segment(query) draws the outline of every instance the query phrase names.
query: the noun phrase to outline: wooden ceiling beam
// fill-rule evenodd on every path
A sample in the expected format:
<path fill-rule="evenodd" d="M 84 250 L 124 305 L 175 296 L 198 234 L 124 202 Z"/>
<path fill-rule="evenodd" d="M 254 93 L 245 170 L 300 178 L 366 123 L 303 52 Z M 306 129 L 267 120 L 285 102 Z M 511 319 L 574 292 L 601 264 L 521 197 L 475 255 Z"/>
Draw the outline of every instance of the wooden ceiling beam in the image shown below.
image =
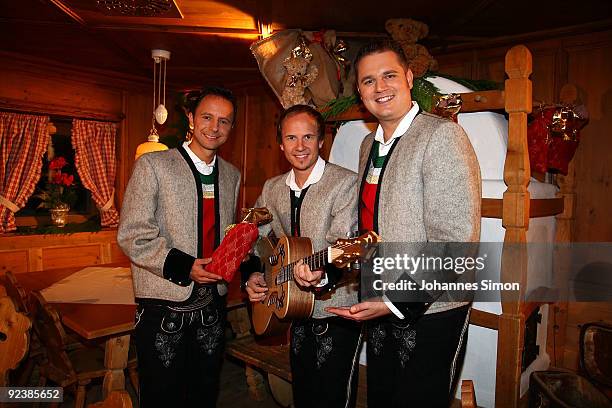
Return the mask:
<path fill-rule="evenodd" d="M 612 28 L 612 19 L 606 19 L 595 22 L 576 25 L 521 34 L 481 39 L 476 41 L 470 41 L 462 44 L 448 45 L 436 47 L 432 47 L 429 51 L 432 53 L 442 53 L 459 51 L 477 48 L 496 46 L 506 44 L 513 44 L 528 41 L 539 40 L 537 39 L 581 34 L 605 30 Z"/>
<path fill-rule="evenodd" d="M 446 24 L 444 28 L 450 32 L 460 31 L 462 26 L 470 22 L 473 18 L 478 16 L 481 12 L 490 6 L 495 0 L 480 0 L 471 7 L 466 7 L 464 12 L 451 22 Z"/>
<path fill-rule="evenodd" d="M 171 66 L 168 70 L 175 71 L 203 72 L 219 71 L 230 72 L 257 72 L 260 70 L 256 67 L 226 67 L 218 66 L 212 67 L 190 66 Z"/>
<path fill-rule="evenodd" d="M 260 35 L 259 31 L 255 29 L 234 28 L 198 26 L 178 25 L 154 25 L 150 24 L 124 25 L 119 24 L 111 25 L 102 24 L 93 26 L 95 29 L 106 30 L 142 31 L 157 32 L 176 33 L 189 34 L 187 33 L 202 34 L 208 34 L 212 35 L 219 34 L 239 34 Z"/>
<path fill-rule="evenodd" d="M 83 18 L 76 12 L 68 6 L 64 4 L 61 0 L 47 0 L 47 4 L 48 2 L 57 8 L 63 13 L 67 15 L 68 17 L 82 26 L 87 26 L 87 24 Z"/>

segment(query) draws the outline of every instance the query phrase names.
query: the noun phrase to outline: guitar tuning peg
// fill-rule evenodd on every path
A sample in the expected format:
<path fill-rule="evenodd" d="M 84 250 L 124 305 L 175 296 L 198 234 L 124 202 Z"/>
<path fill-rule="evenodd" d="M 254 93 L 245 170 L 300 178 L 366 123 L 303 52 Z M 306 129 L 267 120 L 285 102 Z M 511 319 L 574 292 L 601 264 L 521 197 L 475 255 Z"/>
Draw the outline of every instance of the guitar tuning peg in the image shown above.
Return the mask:
<path fill-rule="evenodd" d="M 276 265 L 278 262 L 278 256 L 274 255 L 270 255 L 268 260 L 271 265 Z"/>
<path fill-rule="evenodd" d="M 359 260 L 360 259 L 357 259 L 351 263 L 351 269 L 354 270 L 358 271 L 361 270 L 361 264 Z"/>

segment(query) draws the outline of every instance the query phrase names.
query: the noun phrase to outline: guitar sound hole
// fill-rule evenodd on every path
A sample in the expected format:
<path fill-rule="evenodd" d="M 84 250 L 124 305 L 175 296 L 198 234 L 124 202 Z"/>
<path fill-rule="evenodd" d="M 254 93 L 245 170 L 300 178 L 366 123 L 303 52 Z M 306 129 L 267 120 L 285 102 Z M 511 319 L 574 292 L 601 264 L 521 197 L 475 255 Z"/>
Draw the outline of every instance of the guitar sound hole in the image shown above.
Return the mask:
<path fill-rule="evenodd" d="M 7 335 L 5 333 L 1 332 L 0 333 L 0 342 L 3 342 L 7 340 Z"/>
<path fill-rule="evenodd" d="M 274 305 L 275 308 L 280 309 L 283 307 L 284 296 L 278 296 L 278 294 L 277 293 L 273 293 L 268 297 L 267 306 L 268 306 Z"/>

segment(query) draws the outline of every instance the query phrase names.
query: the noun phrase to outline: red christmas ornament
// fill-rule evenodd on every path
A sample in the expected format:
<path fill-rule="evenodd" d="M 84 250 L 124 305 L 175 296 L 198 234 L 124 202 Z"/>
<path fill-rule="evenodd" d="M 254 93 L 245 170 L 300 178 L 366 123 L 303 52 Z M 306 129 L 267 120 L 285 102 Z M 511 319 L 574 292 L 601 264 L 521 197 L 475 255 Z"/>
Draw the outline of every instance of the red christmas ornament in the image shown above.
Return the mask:
<path fill-rule="evenodd" d="M 578 146 L 580 135 L 580 130 L 588 121 L 586 111 L 584 116 L 579 115 L 573 107 L 557 107 L 543 108 L 536 112 L 535 117 L 528 125 L 528 145 L 531 168 L 539 172 L 549 172 L 567 175 L 569 164 L 573 157 Z"/>
<path fill-rule="evenodd" d="M 552 119 L 554 108 L 541 109 L 536 113 L 536 117 L 528 124 L 528 145 L 530 164 L 532 170 L 543 173 L 547 172 L 547 161 L 549 145 L 549 131 L 548 126 Z"/>

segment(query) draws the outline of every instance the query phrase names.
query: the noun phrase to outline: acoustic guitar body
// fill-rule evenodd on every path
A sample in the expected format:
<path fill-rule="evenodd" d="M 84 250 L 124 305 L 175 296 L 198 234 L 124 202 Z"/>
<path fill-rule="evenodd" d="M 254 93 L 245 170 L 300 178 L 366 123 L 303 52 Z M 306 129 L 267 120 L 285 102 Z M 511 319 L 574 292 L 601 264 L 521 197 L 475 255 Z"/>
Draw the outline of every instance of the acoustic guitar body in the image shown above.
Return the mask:
<path fill-rule="evenodd" d="M 282 335 L 288 330 L 291 320 L 311 317 L 314 307 L 314 294 L 309 291 L 301 290 L 292 279 L 283 279 L 283 268 L 289 264 L 313 254 L 311 240 L 303 237 L 281 237 L 275 248 L 268 238 L 262 238 L 256 246 L 264 265 L 264 274 L 269 289 L 263 301 L 252 304 L 252 320 L 255 333 L 259 335 Z M 278 283 L 280 277 L 283 282 Z"/>

